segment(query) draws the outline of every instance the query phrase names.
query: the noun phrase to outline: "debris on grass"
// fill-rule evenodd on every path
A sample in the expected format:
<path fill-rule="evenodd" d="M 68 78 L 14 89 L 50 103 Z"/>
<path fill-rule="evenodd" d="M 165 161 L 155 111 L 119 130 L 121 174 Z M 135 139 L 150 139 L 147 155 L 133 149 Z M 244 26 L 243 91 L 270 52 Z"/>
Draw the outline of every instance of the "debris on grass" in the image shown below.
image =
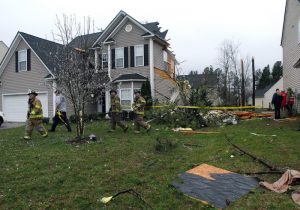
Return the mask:
<path fill-rule="evenodd" d="M 258 182 L 254 178 L 248 177 L 206 164 L 202 164 L 198 166 L 179 175 L 183 183 L 173 182 L 172 185 L 186 195 L 207 204 L 208 203 L 214 206 L 214 207 L 222 209 L 225 208 L 232 203 L 258 186 Z"/>
<path fill-rule="evenodd" d="M 273 134 L 275 135 L 271 135 L 259 134 L 250 132 L 251 135 L 260 136 L 266 136 L 264 137 L 268 136 L 275 137 L 278 135 Z"/>
<path fill-rule="evenodd" d="M 101 198 L 100 202 L 105 204 L 109 202 L 119 196 L 123 194 L 127 194 L 126 193 L 130 194 L 134 196 L 144 203 L 148 208 L 153 209 L 151 205 L 150 205 L 143 199 L 141 195 L 134 190 L 133 189 L 129 189 L 127 190 L 121 191 L 112 196 L 105 197 Z"/>
<path fill-rule="evenodd" d="M 282 176 L 281 178 L 272 184 L 271 184 L 267 182 L 260 182 L 259 184 L 264 187 L 272 191 L 279 193 L 283 193 L 289 190 L 290 189 L 290 185 L 294 183 L 295 182 L 300 180 L 300 172 L 296 170 L 287 170 Z M 294 202 L 300 206 L 300 186 L 297 190 L 292 193 L 292 198 Z"/>

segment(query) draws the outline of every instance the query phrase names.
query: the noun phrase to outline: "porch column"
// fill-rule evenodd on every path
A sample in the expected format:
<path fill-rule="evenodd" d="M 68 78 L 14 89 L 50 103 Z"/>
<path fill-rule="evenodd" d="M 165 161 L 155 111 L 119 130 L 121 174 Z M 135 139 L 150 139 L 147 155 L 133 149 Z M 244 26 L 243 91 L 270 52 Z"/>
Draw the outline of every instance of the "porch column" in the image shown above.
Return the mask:
<path fill-rule="evenodd" d="M 98 50 L 99 49 L 95 49 L 94 53 L 95 59 L 95 69 L 97 73 L 98 71 L 99 61 Z"/>
<path fill-rule="evenodd" d="M 149 64 L 150 70 L 150 79 L 151 91 L 151 95 L 154 100 L 155 96 L 155 89 L 154 76 L 155 78 L 154 69 L 154 55 L 153 44 L 153 40 L 151 37 L 149 40 L 149 45 L 150 51 L 149 53 L 150 57 L 149 61 L 150 60 Z"/>
<path fill-rule="evenodd" d="M 108 53 L 107 51 L 108 59 L 108 75 L 110 79 L 110 81 L 112 81 L 111 76 L 111 48 L 110 44 L 107 45 L 108 49 Z"/>

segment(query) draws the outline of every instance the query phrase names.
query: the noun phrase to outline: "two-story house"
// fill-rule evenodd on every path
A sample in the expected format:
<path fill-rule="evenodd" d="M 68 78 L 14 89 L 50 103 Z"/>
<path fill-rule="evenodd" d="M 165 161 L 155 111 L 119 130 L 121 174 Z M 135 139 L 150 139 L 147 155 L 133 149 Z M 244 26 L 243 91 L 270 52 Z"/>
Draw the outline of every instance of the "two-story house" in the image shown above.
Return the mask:
<path fill-rule="evenodd" d="M 134 89 L 139 89 L 144 81 L 148 78 L 151 84 L 151 93 L 153 98 L 160 101 L 169 100 L 172 94 L 172 90 L 176 88 L 175 75 L 175 58 L 173 53 L 169 49 L 169 44 L 166 38 L 167 31 L 161 32 L 158 22 L 147 23 L 143 24 L 139 22 L 121 10 L 117 15 L 102 32 L 87 35 L 90 41 L 90 48 L 95 51 L 95 60 L 94 58 L 95 71 L 100 70 L 107 71 L 110 78 L 109 87 L 116 88 L 120 94 L 121 102 L 125 109 L 130 109 L 130 106 L 133 101 L 133 93 Z M 51 60 L 51 55 L 62 48 L 63 45 L 28 34 L 22 32 L 18 32 L 0 66 L 0 109 L 5 113 L 7 121 L 25 121 L 27 108 L 27 95 L 28 89 L 33 89 L 38 92 L 44 108 L 44 117 L 52 117 L 54 113 L 54 103 L 55 71 L 59 71 L 59 65 Z M 104 96 L 96 103 L 87 105 L 86 113 L 107 112 L 110 106 L 110 96 L 108 87 Z M 78 48 L 77 37 L 68 46 Z"/>
<path fill-rule="evenodd" d="M 300 100 L 299 102 L 300 96 L 300 0 L 286 0 L 286 3 L 284 19 L 282 34 L 281 44 L 283 51 L 283 85 L 284 89 L 291 88 L 298 94 L 296 94 L 297 98 L 296 103 L 298 111 L 300 111 Z"/>

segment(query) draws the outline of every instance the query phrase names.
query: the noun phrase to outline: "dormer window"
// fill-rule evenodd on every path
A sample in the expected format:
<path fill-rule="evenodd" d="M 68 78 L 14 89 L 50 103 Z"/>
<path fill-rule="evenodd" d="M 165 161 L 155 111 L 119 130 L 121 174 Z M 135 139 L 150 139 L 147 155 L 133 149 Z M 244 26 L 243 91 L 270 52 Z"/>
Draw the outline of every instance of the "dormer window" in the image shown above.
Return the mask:
<path fill-rule="evenodd" d="M 18 52 L 18 71 L 27 71 L 27 50 L 21 50 L 19 51 Z"/>

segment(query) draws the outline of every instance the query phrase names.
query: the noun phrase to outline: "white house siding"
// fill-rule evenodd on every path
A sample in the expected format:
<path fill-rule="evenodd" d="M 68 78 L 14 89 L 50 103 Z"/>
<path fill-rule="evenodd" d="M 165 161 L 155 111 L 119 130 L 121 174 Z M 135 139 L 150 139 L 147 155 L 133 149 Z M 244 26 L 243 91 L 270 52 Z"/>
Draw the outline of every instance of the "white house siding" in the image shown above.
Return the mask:
<path fill-rule="evenodd" d="M 17 72 L 15 70 L 15 53 L 10 59 L 1 76 L 0 80 L 2 81 L 2 85 L 0 88 L 0 110 L 4 109 L 3 108 L 2 95 L 5 94 L 13 94 L 22 93 L 26 94 L 28 91 L 28 89 L 34 90 L 38 92 L 46 92 L 48 95 L 48 111 L 47 115 L 51 118 L 53 111 L 53 96 L 52 98 L 53 91 L 51 85 L 45 81 L 44 77 L 48 75 L 49 73 L 45 66 L 41 62 L 33 51 L 31 51 L 31 71 Z M 22 39 L 18 44 L 16 51 L 27 49 L 29 49 L 29 47 Z M 25 103 L 24 106 L 28 106 Z"/>
<path fill-rule="evenodd" d="M 265 93 L 263 98 L 256 98 L 255 101 L 256 106 L 263 106 L 260 108 L 271 108 L 271 103 L 273 95 L 276 91 L 277 88 L 281 90 L 279 91 L 283 90 L 283 78 L 282 78 L 278 81 Z"/>
<path fill-rule="evenodd" d="M 161 45 L 156 42 L 155 41 L 153 46 L 154 54 L 154 67 L 159 69 L 164 70 L 163 54 L 163 50 L 164 46 Z"/>
<path fill-rule="evenodd" d="M 300 4 L 298 0 L 287 0 L 286 5 L 285 22 L 284 22 L 282 42 L 283 52 L 283 85 L 284 89 L 291 87 L 296 93 L 300 93 L 300 68 L 293 68 L 293 65 L 299 60 L 300 56 L 300 50 L 299 35 L 298 30 L 299 25 L 298 23 L 300 19 Z"/>

